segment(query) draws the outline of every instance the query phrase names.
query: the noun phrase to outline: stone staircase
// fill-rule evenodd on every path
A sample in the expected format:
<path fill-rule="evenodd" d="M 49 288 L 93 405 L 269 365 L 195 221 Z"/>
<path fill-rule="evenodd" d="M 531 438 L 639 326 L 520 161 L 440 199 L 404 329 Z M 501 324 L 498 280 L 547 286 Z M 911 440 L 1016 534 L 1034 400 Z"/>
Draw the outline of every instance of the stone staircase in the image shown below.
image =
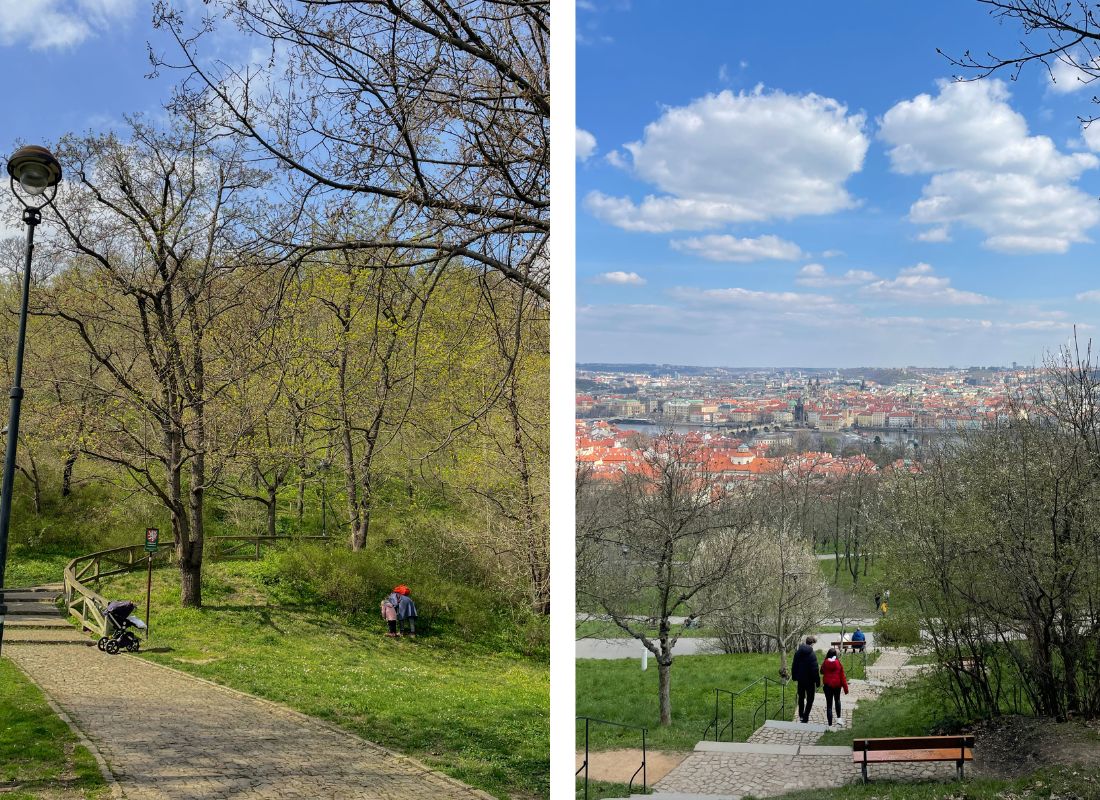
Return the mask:
<path fill-rule="evenodd" d="M 739 800 L 742 796 L 769 797 L 797 790 L 833 788 L 860 781 L 860 769 L 851 763 L 851 747 L 820 746 L 815 744 L 828 729 L 824 694 L 819 692 L 815 697 L 808 724 L 797 721 L 797 710 L 793 721 L 769 719 L 744 742 L 699 742 L 690 756 L 656 783 L 656 793 L 649 795 L 631 795 L 630 800 Z M 842 695 L 843 725 L 848 725 L 861 700 L 876 696 L 884 687 L 911 677 L 918 668 L 905 665 L 911 655 L 906 650 L 883 648 L 876 664 L 868 669 L 868 680 L 849 679 L 849 695 Z M 909 765 L 880 765 L 876 771 L 880 779 L 952 779 L 955 769 L 924 768 L 919 770 Z"/>
<path fill-rule="evenodd" d="M 10 644 L 22 645 L 95 644 L 70 623 L 57 607 L 57 601 L 63 594 L 62 584 L 49 584 L 43 586 L 24 588 L 9 588 L 3 590 L 8 610 L 4 625 L 3 646 Z"/>

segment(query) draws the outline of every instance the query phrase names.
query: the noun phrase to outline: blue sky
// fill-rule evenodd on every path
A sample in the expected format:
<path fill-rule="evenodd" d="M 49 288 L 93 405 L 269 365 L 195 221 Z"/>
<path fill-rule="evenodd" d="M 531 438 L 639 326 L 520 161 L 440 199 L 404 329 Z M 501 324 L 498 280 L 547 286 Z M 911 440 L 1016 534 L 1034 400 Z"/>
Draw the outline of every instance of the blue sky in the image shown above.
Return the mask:
<path fill-rule="evenodd" d="M 577 276 L 578 360 L 698 364 L 840 366 L 1036 363 L 1068 339 L 1075 324 L 1085 338 L 1100 332 L 1100 124 L 1084 132 L 1077 116 L 1093 114 L 1095 90 L 1064 74 L 1055 84 L 1041 68 L 960 85 L 950 80 L 958 71 L 935 50 L 1014 53 L 1019 30 L 990 17 L 977 2 L 724 3 L 669 4 L 622 0 L 578 0 L 577 61 Z"/>
<path fill-rule="evenodd" d="M 139 113 L 153 119 L 165 119 L 164 107 L 180 74 L 164 69 L 159 77 L 150 79 L 149 44 L 170 57 L 177 55 L 176 44 L 153 28 L 151 3 L 145 0 L 0 0 L 0 73 L 5 76 L 5 109 L 0 127 L 0 147 L 8 154 L 20 143 L 45 144 L 67 133 L 102 132 L 109 129 L 124 129 L 123 115 Z M 244 61 L 252 55 L 234 32 L 221 25 L 216 35 L 204 43 L 204 54 Z M 176 0 L 174 5 L 184 10 L 187 21 L 197 21 L 205 5 L 199 0 Z M 10 232 L 19 228 L 18 217 L 12 221 L 0 221 L 0 231 Z"/>

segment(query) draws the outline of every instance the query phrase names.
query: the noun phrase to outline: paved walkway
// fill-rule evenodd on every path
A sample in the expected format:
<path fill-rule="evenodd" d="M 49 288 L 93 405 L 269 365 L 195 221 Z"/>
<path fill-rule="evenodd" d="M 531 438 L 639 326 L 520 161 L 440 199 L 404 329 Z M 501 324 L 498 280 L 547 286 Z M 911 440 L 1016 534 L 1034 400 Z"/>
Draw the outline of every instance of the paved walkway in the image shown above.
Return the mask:
<path fill-rule="evenodd" d="M 595 659 L 606 660 L 632 658 L 641 659 L 643 652 L 648 652 L 639 640 L 631 638 L 583 638 L 575 641 L 575 659 Z M 704 637 L 681 637 L 673 648 L 673 656 L 687 655 L 720 654 L 719 639 Z M 650 659 L 654 658 L 651 652 Z"/>
<path fill-rule="evenodd" d="M 110 656 L 86 645 L 14 643 L 4 648 L 6 655 L 26 672 L 95 744 L 121 785 L 124 797 L 133 800 L 227 800 L 332 798 L 342 800 L 407 800 L 411 798 L 437 798 L 441 800 L 488 800 L 490 796 L 344 731 L 281 706 L 219 686 L 129 655 Z"/>
<path fill-rule="evenodd" d="M 852 764 L 850 747 L 828 747 L 815 744 L 827 729 L 824 694 L 817 694 L 808 723 L 768 720 L 744 743 L 700 742 L 691 755 L 656 784 L 657 791 L 707 797 L 753 795 L 759 797 L 775 796 L 796 790 L 833 788 L 860 780 L 860 768 Z M 874 696 L 888 683 L 905 680 L 913 671 L 905 666 L 910 654 L 902 649 L 883 649 L 874 668 L 867 669 L 871 680 L 849 680 L 850 693 L 841 698 L 845 724 L 849 724 L 861 700 Z M 871 780 L 954 780 L 955 763 L 875 765 L 871 771 Z"/>

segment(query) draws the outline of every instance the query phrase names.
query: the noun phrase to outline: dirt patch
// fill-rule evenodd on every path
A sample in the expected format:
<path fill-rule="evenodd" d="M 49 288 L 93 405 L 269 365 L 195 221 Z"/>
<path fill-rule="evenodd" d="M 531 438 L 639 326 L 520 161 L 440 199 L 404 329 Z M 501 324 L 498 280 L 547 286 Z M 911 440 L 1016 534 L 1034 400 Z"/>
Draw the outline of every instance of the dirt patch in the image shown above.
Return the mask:
<path fill-rule="evenodd" d="M 642 759 L 642 751 L 638 749 L 622 749 L 594 752 L 589 753 L 589 779 L 594 780 L 626 784 L 640 767 Z M 680 752 L 646 750 L 646 774 L 647 784 L 651 786 L 666 775 L 686 758 L 689 753 Z M 575 769 L 579 769 L 584 761 L 584 752 L 580 751 L 576 754 Z M 641 785 L 641 772 L 634 781 L 636 787 Z"/>
<path fill-rule="evenodd" d="M 971 727 L 971 732 L 975 734 L 974 766 L 975 772 L 989 777 L 1016 778 L 1046 766 L 1063 765 L 1075 765 L 1100 770 L 1100 727 L 1095 723 L 1068 722 L 1058 723 L 1052 719 L 1017 716 L 1008 716 L 981 722 Z"/>

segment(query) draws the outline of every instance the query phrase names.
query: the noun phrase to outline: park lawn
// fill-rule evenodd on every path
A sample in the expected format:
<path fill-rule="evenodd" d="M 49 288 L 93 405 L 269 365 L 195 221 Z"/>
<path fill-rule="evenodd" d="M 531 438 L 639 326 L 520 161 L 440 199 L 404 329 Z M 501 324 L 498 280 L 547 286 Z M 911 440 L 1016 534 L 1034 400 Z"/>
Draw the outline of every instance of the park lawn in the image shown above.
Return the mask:
<path fill-rule="evenodd" d="M 917 608 L 912 600 L 897 588 L 880 559 L 873 560 L 867 569 L 865 576 L 861 567 L 858 582 L 854 582 L 842 559 L 841 567 L 834 583 L 835 562 L 831 560 L 822 560 L 818 563 L 824 577 L 828 580 L 830 585 L 859 600 L 864 607 L 868 616 L 873 616 L 876 612 L 874 598 L 876 593 L 886 589 L 891 589 L 891 596 L 888 605 L 888 613 L 893 614 Z"/>
<path fill-rule="evenodd" d="M 941 711 L 942 699 L 933 692 L 927 679 L 915 678 L 903 684 L 886 689 L 877 698 L 861 700 L 858 707 L 851 716 L 851 726 L 826 732 L 818 744 L 824 745 L 850 745 L 854 738 L 867 738 L 930 735 L 958 730 L 960 722 Z"/>
<path fill-rule="evenodd" d="M 445 630 L 413 640 L 385 638 L 383 621 L 373 615 L 351 619 L 327 611 L 281 601 L 251 580 L 252 566 L 249 562 L 220 562 L 204 566 L 204 609 L 180 609 L 177 573 L 171 567 L 155 572 L 149 659 L 288 706 L 339 725 L 381 745 L 409 755 L 460 780 L 502 798 L 546 798 L 549 792 L 549 665 L 544 661 L 501 650 L 495 641 L 469 641 Z M 123 597 L 137 601 L 144 615 L 145 574 L 133 573 L 105 582 L 100 592 L 113 599 Z"/>
<path fill-rule="evenodd" d="M 0 658 L 0 795 L 7 800 L 58 800 L 106 798 L 110 793 L 92 754 L 79 743 L 74 733 L 51 709 L 40 690 L 7 658 Z"/>
<path fill-rule="evenodd" d="M 763 676 L 777 677 L 778 657 L 774 654 L 676 656 L 671 667 L 672 724 L 666 728 L 659 725 L 658 672 L 655 661 L 650 660 L 649 668 L 643 672 L 637 659 L 607 660 L 585 659 L 576 661 L 576 714 L 648 728 L 647 746 L 656 750 L 689 751 L 703 738 L 704 731 L 714 718 L 715 688 L 737 691 Z M 590 727 L 590 749 L 599 750 L 641 746 L 641 732 L 592 723 Z M 742 698 L 753 702 L 738 703 L 735 711 L 734 739 L 742 742 L 751 733 L 753 710 L 763 699 L 763 692 L 755 689 Z M 720 710 L 720 725 L 729 719 L 728 696 Z M 577 721 L 578 747 L 583 749 L 584 723 Z M 787 704 L 794 698 L 793 687 L 787 687 Z M 769 699 L 777 697 L 776 686 L 769 688 Z"/>
<path fill-rule="evenodd" d="M 1089 768 L 1048 767 L 1018 779 L 968 778 L 963 782 L 949 782 L 905 783 L 873 780 L 865 785 L 858 783 L 839 788 L 805 790 L 782 795 L 774 800 L 880 800 L 993 800 L 1038 800 L 1048 798 L 1052 800 L 1070 800 L 1100 797 L 1100 770 Z"/>
<path fill-rule="evenodd" d="M 40 547 L 32 550 L 18 543 L 13 543 L 10 549 L 4 584 L 8 587 L 25 588 L 45 584 L 59 583 L 63 580 L 64 568 L 75 557 L 81 554 L 80 544 L 65 545 L 55 544 L 47 548 Z"/>

